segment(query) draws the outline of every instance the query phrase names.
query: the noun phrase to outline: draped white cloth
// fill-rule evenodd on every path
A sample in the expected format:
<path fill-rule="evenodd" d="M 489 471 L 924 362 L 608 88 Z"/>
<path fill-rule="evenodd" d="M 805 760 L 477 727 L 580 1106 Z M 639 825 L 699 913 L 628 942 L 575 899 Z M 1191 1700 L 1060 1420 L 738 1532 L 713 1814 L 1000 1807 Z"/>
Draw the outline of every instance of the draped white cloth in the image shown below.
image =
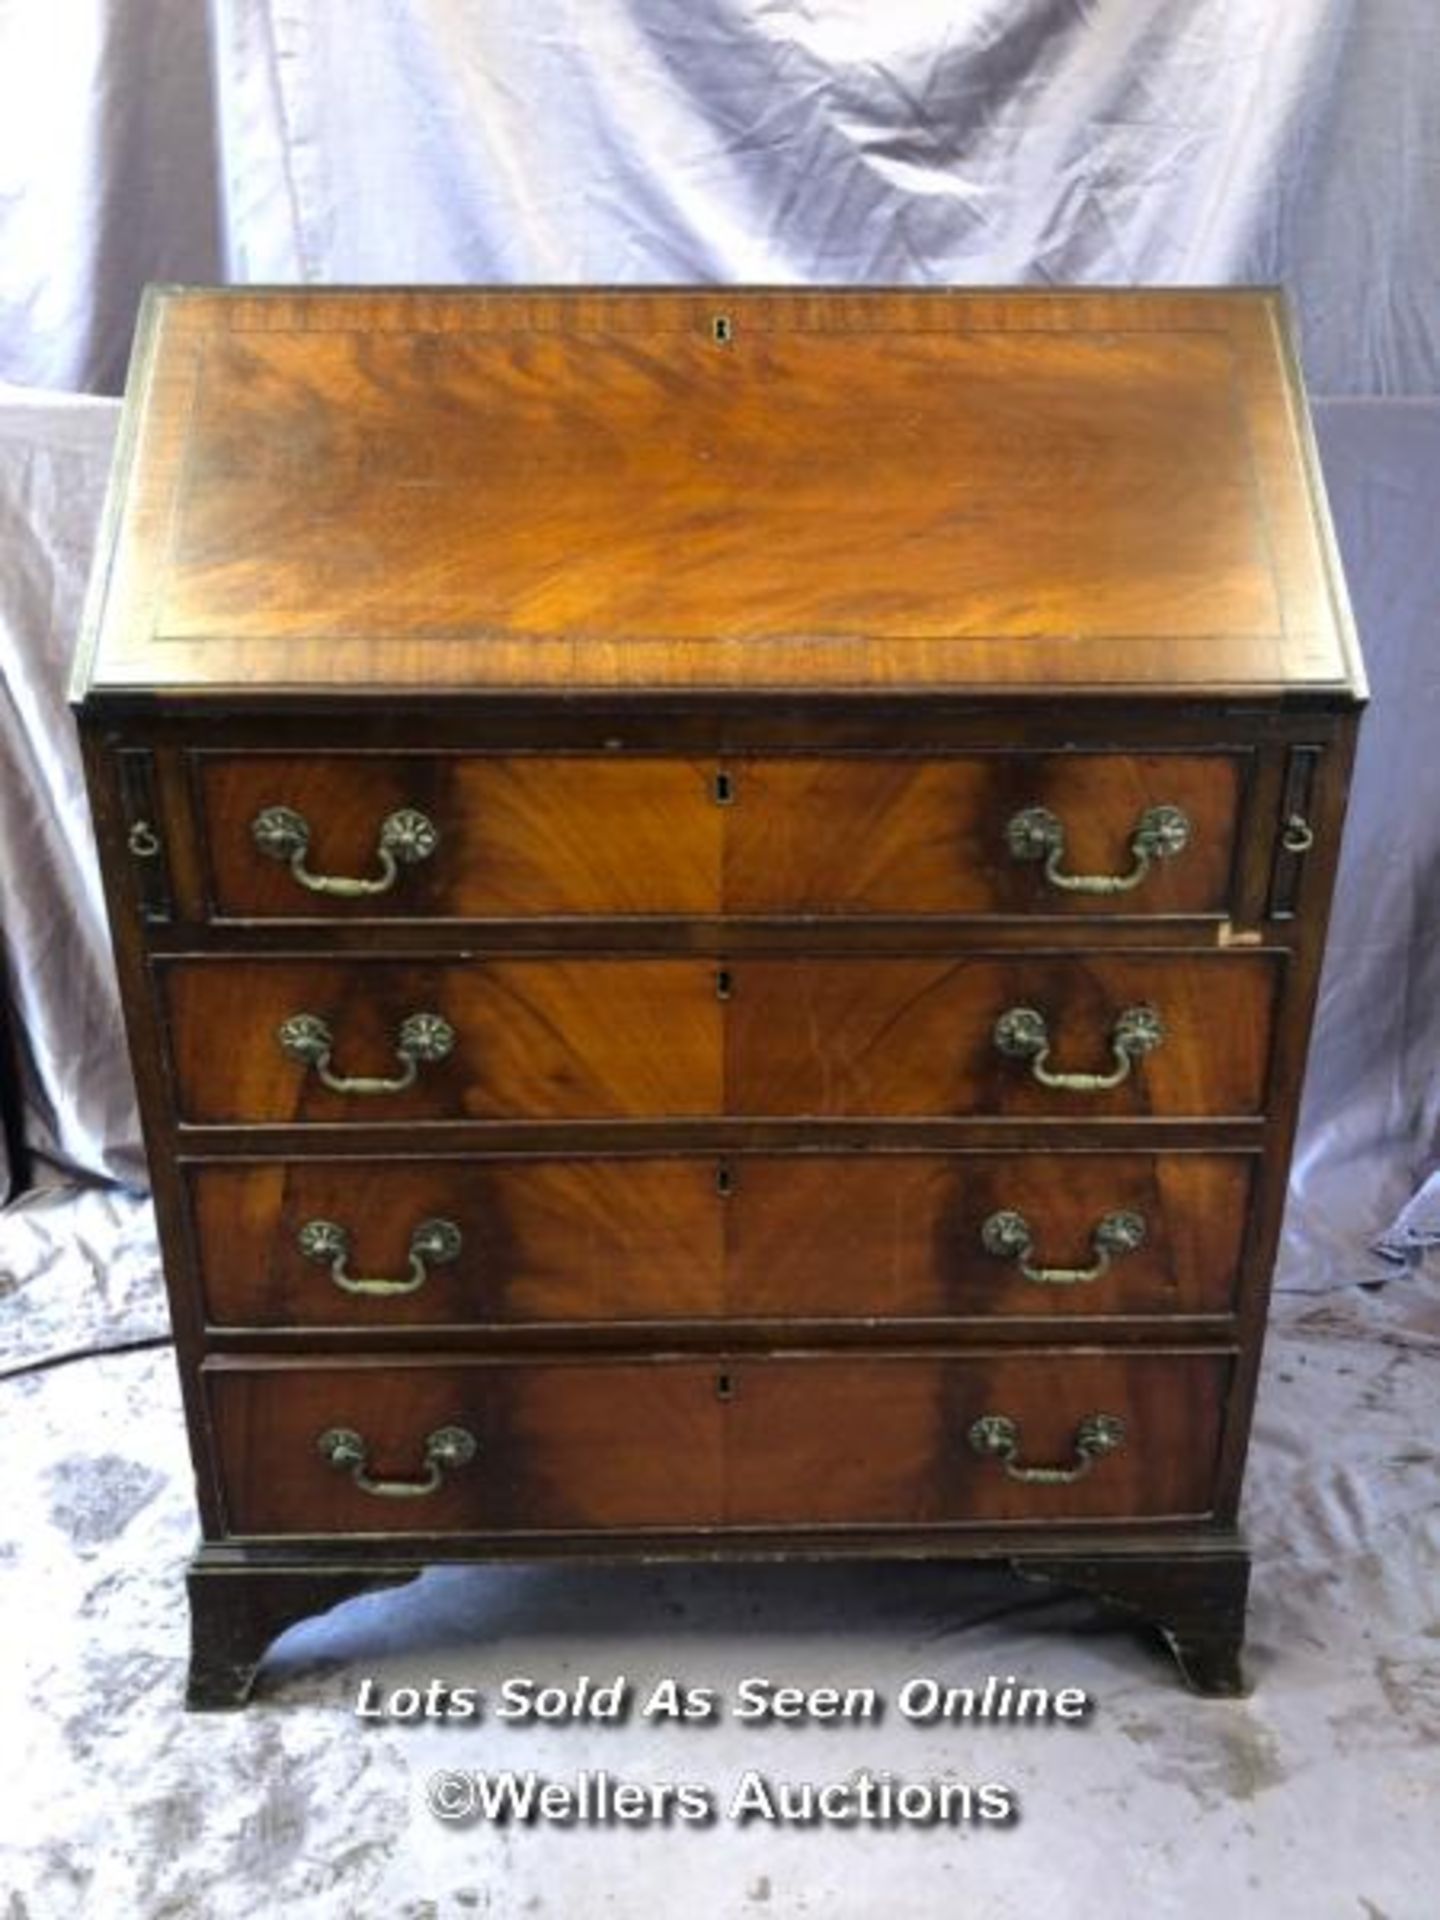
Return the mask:
<path fill-rule="evenodd" d="M 114 401 L 0 391 L 0 755 L 0 926 L 12 1026 L 18 1045 L 25 1138 L 43 1173 L 80 1173 L 143 1183 L 144 1170 L 109 942 L 75 732 L 65 701 L 70 659 L 100 511 L 119 406 Z"/>

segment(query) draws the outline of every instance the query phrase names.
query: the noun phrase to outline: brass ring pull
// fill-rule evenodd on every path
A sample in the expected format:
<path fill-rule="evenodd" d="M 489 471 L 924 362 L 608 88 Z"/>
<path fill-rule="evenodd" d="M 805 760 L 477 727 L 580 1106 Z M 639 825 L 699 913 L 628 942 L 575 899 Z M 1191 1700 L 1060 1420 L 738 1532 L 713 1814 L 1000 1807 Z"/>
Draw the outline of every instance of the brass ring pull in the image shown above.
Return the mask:
<path fill-rule="evenodd" d="M 452 1222 L 441 1217 L 421 1221 L 411 1234 L 409 1245 L 409 1273 L 407 1278 L 361 1278 L 347 1274 L 346 1265 L 350 1250 L 350 1235 L 340 1224 L 318 1218 L 303 1224 L 297 1235 L 297 1248 L 306 1259 L 329 1267 L 332 1282 L 350 1295 L 389 1296 L 413 1293 L 425 1283 L 430 1266 L 449 1264 L 458 1258 L 463 1243 L 459 1228 Z"/>
<path fill-rule="evenodd" d="M 1046 1018 L 1036 1009 L 1024 1006 L 1008 1009 L 996 1022 L 992 1036 L 995 1047 L 1009 1057 L 1029 1060 L 1032 1077 L 1041 1085 L 1051 1089 L 1080 1092 L 1105 1091 L 1119 1086 L 1129 1077 L 1134 1060 L 1154 1051 L 1165 1039 L 1165 1027 L 1156 1009 L 1144 1005 L 1124 1009 L 1114 1023 L 1109 1041 L 1116 1065 L 1111 1073 L 1052 1072 L 1047 1065 L 1051 1045 Z"/>
<path fill-rule="evenodd" d="M 1286 820 L 1281 836 L 1281 846 L 1286 853 L 1293 855 L 1303 855 L 1313 848 L 1315 841 L 1314 830 L 1304 816 L 1293 812 Z"/>
<path fill-rule="evenodd" d="M 1023 1466 L 1017 1460 L 1021 1438 L 1018 1423 L 1005 1415 L 986 1414 L 974 1421 L 967 1434 L 972 1451 L 983 1459 L 998 1459 L 1008 1478 L 1025 1484 L 1057 1485 L 1074 1483 L 1089 1473 L 1096 1460 L 1122 1447 L 1127 1436 L 1124 1420 L 1101 1412 L 1085 1416 L 1077 1426 L 1074 1444 L 1075 1464 L 1067 1467 Z"/>
<path fill-rule="evenodd" d="M 440 839 L 431 819 L 417 809 L 403 808 L 388 815 L 381 824 L 376 848 L 381 871 L 374 879 L 314 874 L 304 865 L 311 841 L 311 828 L 304 815 L 291 808 L 279 805 L 264 808 L 251 823 L 252 836 L 261 852 L 275 860 L 287 863 L 295 880 L 311 892 L 340 898 L 354 898 L 382 894 L 393 888 L 401 867 L 419 863 L 432 855 Z"/>
<path fill-rule="evenodd" d="M 130 828 L 127 837 L 127 849 L 138 859 L 150 860 L 158 857 L 161 849 L 161 842 L 149 820 L 137 819 Z"/>
<path fill-rule="evenodd" d="M 334 1040 L 328 1023 L 319 1016 L 304 1012 L 289 1016 L 277 1030 L 277 1042 L 287 1056 L 315 1069 L 326 1088 L 341 1094 L 377 1095 L 404 1091 L 415 1083 L 421 1063 L 441 1061 L 452 1052 L 456 1037 L 454 1030 L 441 1016 L 424 1011 L 410 1015 L 400 1025 L 395 1051 L 402 1064 L 402 1073 L 393 1077 L 336 1076 L 330 1069 Z"/>
<path fill-rule="evenodd" d="M 1020 1274 L 1031 1283 L 1053 1286 L 1072 1286 L 1092 1283 L 1107 1274 L 1113 1258 L 1136 1251 L 1143 1245 L 1147 1233 L 1143 1217 L 1131 1211 L 1114 1211 L 1103 1216 L 1094 1229 L 1091 1240 L 1096 1259 L 1089 1266 L 1077 1268 L 1052 1268 L 1031 1265 L 1028 1257 L 1034 1242 L 1029 1222 L 1017 1211 L 1003 1210 L 990 1215 L 981 1226 L 981 1240 L 985 1251 L 996 1258 L 1017 1261 Z"/>
<path fill-rule="evenodd" d="M 431 1432 L 426 1439 L 424 1455 L 425 1477 L 417 1480 L 375 1479 L 368 1472 L 368 1449 L 363 1437 L 352 1429 L 329 1429 L 318 1436 L 316 1446 L 322 1457 L 338 1472 L 347 1472 L 357 1487 L 367 1494 L 388 1498 L 419 1498 L 438 1491 L 447 1473 L 471 1463 L 479 1448 L 474 1434 L 459 1426 L 445 1426 Z"/>
<path fill-rule="evenodd" d="M 1043 807 L 1026 808 L 1012 817 L 1005 830 L 1010 857 L 1018 861 L 1044 861 L 1044 877 L 1049 884 L 1064 891 L 1094 895 L 1111 895 L 1132 891 L 1145 879 L 1155 861 L 1175 856 L 1185 849 L 1191 834 L 1191 822 L 1182 809 L 1163 804 L 1144 810 L 1129 841 L 1133 867 L 1123 875 L 1078 875 L 1060 871 L 1066 848 L 1065 827 L 1057 815 Z"/>

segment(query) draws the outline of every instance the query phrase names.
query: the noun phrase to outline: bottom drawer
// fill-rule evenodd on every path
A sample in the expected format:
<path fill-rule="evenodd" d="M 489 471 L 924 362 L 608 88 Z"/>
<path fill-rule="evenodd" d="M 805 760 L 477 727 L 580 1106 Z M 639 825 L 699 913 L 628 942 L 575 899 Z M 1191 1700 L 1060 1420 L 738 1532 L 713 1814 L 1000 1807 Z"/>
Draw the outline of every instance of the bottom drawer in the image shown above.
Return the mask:
<path fill-rule="evenodd" d="M 230 1530 L 236 1534 L 497 1534 L 734 1528 L 959 1527 L 972 1524 L 1199 1517 L 1209 1510 L 1231 1356 L 1221 1353 L 1033 1351 L 947 1358 L 902 1353 L 550 1361 L 210 1362 L 205 1369 Z"/>

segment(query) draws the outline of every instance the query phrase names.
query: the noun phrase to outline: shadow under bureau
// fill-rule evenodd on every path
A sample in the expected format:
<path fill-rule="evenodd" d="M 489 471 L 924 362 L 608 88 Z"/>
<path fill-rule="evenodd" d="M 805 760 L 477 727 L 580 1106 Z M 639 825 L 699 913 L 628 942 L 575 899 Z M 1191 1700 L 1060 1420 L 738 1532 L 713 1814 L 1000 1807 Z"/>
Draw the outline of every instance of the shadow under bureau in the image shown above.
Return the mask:
<path fill-rule="evenodd" d="M 995 1562 L 1087 1591 L 1161 1628 L 1196 1687 L 1236 1690 L 1248 1568 L 1236 1511 L 1362 683 L 1278 300 L 1268 292 L 157 291 L 144 313 L 75 687 L 159 1218 L 204 1534 L 190 1574 L 193 1706 L 239 1705 L 268 1641 L 293 1620 L 438 1561 L 519 1556 L 921 1556 Z"/>

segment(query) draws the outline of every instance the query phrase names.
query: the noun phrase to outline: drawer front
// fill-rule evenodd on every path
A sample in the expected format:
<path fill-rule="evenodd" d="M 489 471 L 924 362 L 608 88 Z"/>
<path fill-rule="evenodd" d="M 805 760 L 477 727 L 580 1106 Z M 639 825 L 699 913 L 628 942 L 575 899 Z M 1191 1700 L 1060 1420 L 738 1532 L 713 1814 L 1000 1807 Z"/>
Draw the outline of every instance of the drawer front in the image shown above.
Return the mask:
<path fill-rule="evenodd" d="M 264 754 L 200 758 L 198 786 L 213 903 L 220 917 L 297 918 L 411 918 L 714 914 L 721 898 L 723 809 L 716 804 L 713 766 L 695 761 L 594 756 L 291 756 Z M 419 814 L 435 834 L 397 860 L 389 883 L 383 851 L 387 820 Z M 294 869 L 299 830 L 276 815 L 277 808 L 299 818 L 307 829 L 300 869 L 313 880 L 360 880 L 383 885 L 384 891 L 348 895 L 314 890 Z"/>
<path fill-rule="evenodd" d="M 717 998 L 715 965 L 701 961 L 520 960 L 420 965 L 354 960 L 345 963 L 236 961 L 178 964 L 168 972 L 167 985 L 180 1112 L 194 1121 L 370 1123 L 415 1119 L 699 1116 L 723 1110 L 722 1004 Z M 414 1063 L 413 1083 L 371 1092 L 338 1091 L 325 1083 L 319 1063 L 284 1051 L 280 1030 L 303 1015 L 323 1020 L 334 1041 L 325 1070 L 334 1079 L 403 1082 Z M 437 1014 L 453 1032 L 453 1043 L 439 1059 L 403 1054 L 406 1021 Z"/>
<path fill-rule="evenodd" d="M 726 1311 L 742 1318 L 1041 1319 L 1072 1315 L 1225 1314 L 1233 1304 L 1253 1173 L 1250 1160 L 1238 1155 L 1026 1154 L 753 1157 L 733 1162 L 734 1190 L 725 1215 L 729 1226 Z"/>
<path fill-rule="evenodd" d="M 600 1323 L 714 1318 L 725 1313 L 725 1202 L 717 1190 L 717 1162 L 706 1159 L 547 1159 L 530 1162 L 481 1159 L 396 1164 L 336 1161 L 192 1167 L 188 1183 L 207 1314 L 214 1325 L 390 1328 L 399 1326 Z"/>
<path fill-rule="evenodd" d="M 748 959 L 733 969 L 726 1079 L 729 1111 L 776 1116 L 1239 1116 L 1257 1114 L 1265 1101 L 1277 960 L 1260 954 L 1108 954 L 840 961 Z"/>
<path fill-rule="evenodd" d="M 217 1326 L 346 1328 L 659 1325 L 684 1321 L 1040 1319 L 1062 1315 L 1226 1314 L 1233 1301 L 1253 1168 L 1248 1156 L 1228 1154 L 744 1155 L 712 1157 L 425 1161 L 407 1164 L 331 1161 L 191 1167 L 187 1179 L 208 1319 Z"/>
<path fill-rule="evenodd" d="M 177 962 L 163 967 L 181 1117 L 198 1123 L 705 1117 L 1246 1116 L 1262 1110 L 1278 960 L 1273 954 L 1168 953 L 908 959 L 748 959 L 724 964 L 695 959 L 513 959 L 429 964 L 239 960 Z"/>
<path fill-rule="evenodd" d="M 1041 916 L 1054 914 L 1173 915 L 1224 913 L 1229 899 L 1243 766 L 1240 755 L 1007 754 L 961 758 L 779 758 L 738 764 L 727 840 L 726 903 L 731 912 Z"/>
<path fill-rule="evenodd" d="M 722 761 L 585 755 L 200 755 L 196 777 L 213 910 L 220 918 L 479 918 L 676 915 L 1162 915 L 1223 913 L 1228 906 L 1244 755 L 1011 753 L 923 759 L 893 755 L 745 757 Z"/>
<path fill-rule="evenodd" d="M 918 1527 L 1199 1516 L 1209 1510 L 1229 1360 L 1220 1355 L 1051 1352 L 938 1360 L 901 1355 L 745 1359 L 243 1367 L 215 1362 L 206 1369 L 230 1529 L 239 1534 L 582 1532 L 603 1529 Z"/>

